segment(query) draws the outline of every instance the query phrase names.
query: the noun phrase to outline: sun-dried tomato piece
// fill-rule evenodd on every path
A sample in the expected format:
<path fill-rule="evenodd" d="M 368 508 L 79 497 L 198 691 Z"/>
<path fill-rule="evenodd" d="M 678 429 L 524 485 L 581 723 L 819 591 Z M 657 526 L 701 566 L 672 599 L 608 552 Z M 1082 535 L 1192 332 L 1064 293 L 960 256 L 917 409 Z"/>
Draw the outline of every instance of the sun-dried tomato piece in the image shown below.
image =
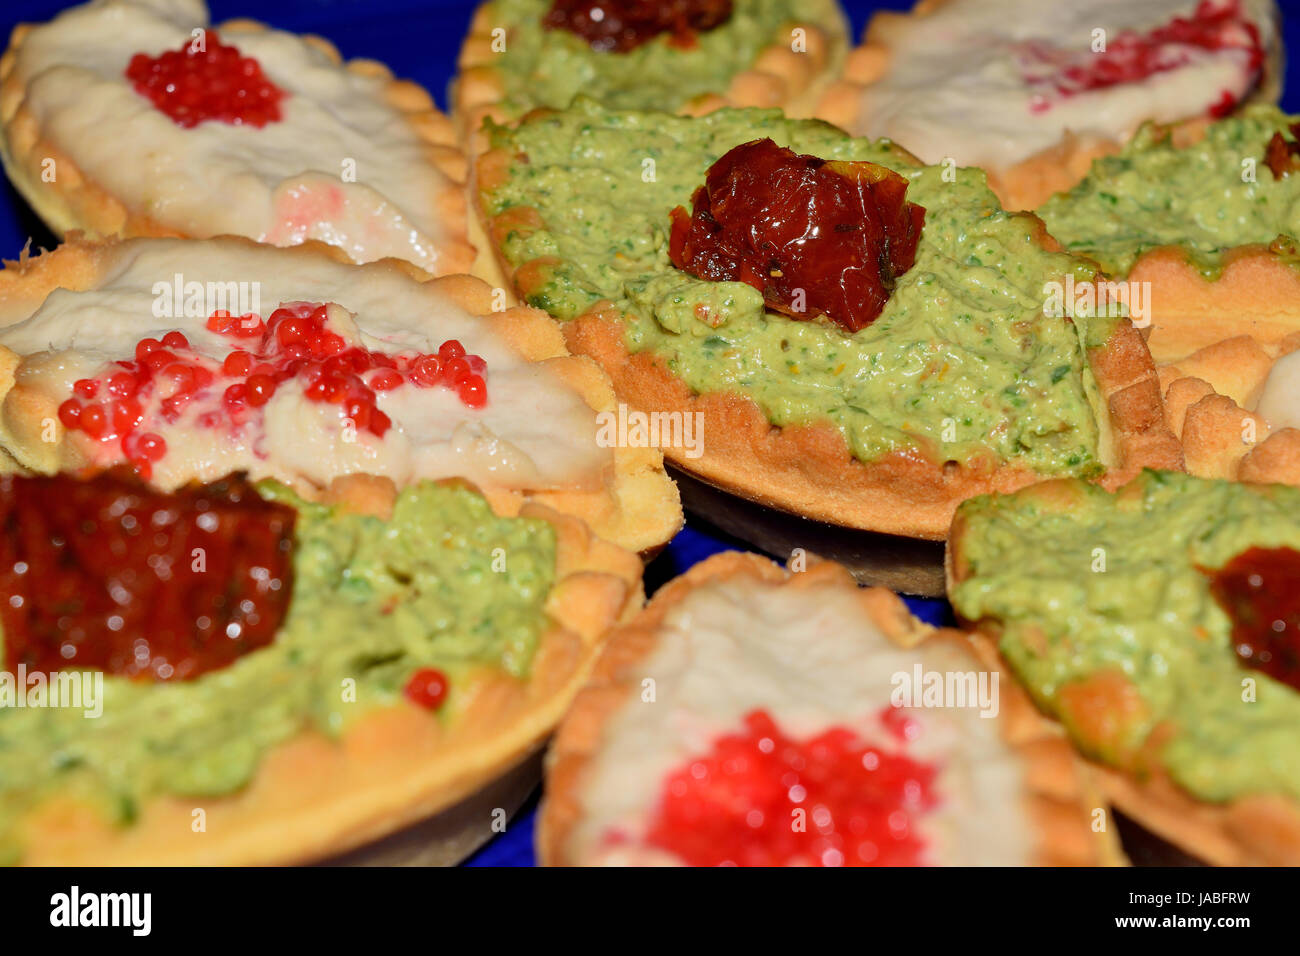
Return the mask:
<path fill-rule="evenodd" d="M 122 469 L 83 480 L 66 475 L 0 477 L 0 613 L 5 639 L 5 668 L 49 673 L 64 668 L 98 668 L 112 674 L 157 681 L 190 679 L 224 666 L 273 640 L 288 608 L 292 586 L 294 508 L 262 499 L 242 475 L 232 475 L 205 486 L 191 485 L 169 494 L 153 490 Z"/>
<path fill-rule="evenodd" d="M 1235 557 L 1219 570 L 1203 570 L 1211 579 L 1211 594 L 1233 623 L 1232 638 L 1235 652 L 1244 666 L 1259 670 L 1296 689 L 1300 689 L 1300 553 L 1290 547 L 1268 548 L 1252 547 Z"/>
<path fill-rule="evenodd" d="M 684 47 L 694 46 L 696 34 L 716 28 L 730 19 L 733 7 L 732 0 L 556 0 L 542 21 L 546 29 L 563 29 L 584 39 L 592 49 L 601 52 L 626 52 L 642 45 L 665 33 L 671 34 L 673 44 Z"/>
<path fill-rule="evenodd" d="M 838 162 L 798 154 L 765 138 L 734 147 L 710 167 L 704 186 L 694 192 L 692 214 L 680 206 L 673 210 L 669 254 L 673 265 L 703 279 L 745 282 L 760 290 L 768 307 L 802 320 L 823 314 L 851 333 L 877 319 L 900 276 L 913 266 L 926 210 L 906 200 L 907 179 L 886 167 L 866 162 Z"/>
<path fill-rule="evenodd" d="M 1275 132 L 1266 147 L 1265 160 L 1275 179 L 1281 179 L 1300 168 L 1300 122 L 1288 126 L 1292 139 L 1288 141 L 1280 132 Z"/>

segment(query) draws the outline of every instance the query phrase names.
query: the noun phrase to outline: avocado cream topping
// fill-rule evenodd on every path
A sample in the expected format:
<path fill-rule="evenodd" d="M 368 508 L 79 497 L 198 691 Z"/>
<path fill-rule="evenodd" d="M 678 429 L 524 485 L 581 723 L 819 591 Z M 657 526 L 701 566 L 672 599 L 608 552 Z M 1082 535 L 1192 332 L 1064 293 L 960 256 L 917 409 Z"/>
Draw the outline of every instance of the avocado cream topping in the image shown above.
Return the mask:
<path fill-rule="evenodd" d="M 1243 244 L 1270 244 L 1279 237 L 1300 238 L 1300 175 L 1277 176 L 1269 166 L 1267 154 L 1275 136 L 1290 137 L 1289 129 L 1300 117 L 1288 116 L 1273 106 L 1256 105 L 1210 125 L 1203 140 L 1180 149 L 1167 132 L 1148 123 L 1118 155 L 1096 159 L 1088 175 L 1071 190 L 1053 197 L 1038 210 L 1050 233 L 1068 249 L 1093 259 L 1112 277 L 1126 276 L 1141 253 L 1165 245 L 1183 246 L 1190 260 L 1210 277 L 1221 269 L 1223 251 Z"/>
<path fill-rule="evenodd" d="M 502 74 L 506 110 L 517 115 L 537 106 L 565 108 L 577 94 L 587 94 L 613 107 L 674 110 L 698 96 L 725 92 L 736 73 L 752 68 L 763 49 L 774 44 L 790 46 L 798 41 L 788 24 L 798 21 L 818 25 L 832 35 L 843 35 L 843 20 L 834 0 L 750 0 L 738 4 L 723 18 L 719 10 L 697 19 L 686 43 L 675 29 L 643 37 L 633 48 L 593 50 L 588 38 L 565 28 L 541 29 L 554 0 L 495 0 L 490 6 L 498 22 L 511 30 L 493 64 Z M 700 8 L 721 5 L 705 3 Z"/>
<path fill-rule="evenodd" d="M 504 256 L 515 266 L 534 260 L 524 292 L 530 303 L 568 320 L 606 299 L 625 311 L 625 342 L 632 352 L 651 351 L 697 392 L 739 392 L 753 398 L 776 426 L 829 421 L 843 434 L 854 456 L 867 462 L 894 451 L 925 452 L 941 461 L 1012 460 L 1043 473 L 1091 475 L 1101 471 L 1095 389 L 1085 350 L 1105 343 L 1115 319 L 1076 320 L 1043 314 L 1048 286 L 1072 271 L 1082 280 L 1092 273 L 1079 259 L 1042 248 L 1040 226 L 1031 216 L 1002 211 L 980 170 L 915 165 L 888 142 L 854 139 L 827 123 L 786 119 L 777 111 L 723 109 L 701 118 L 605 109 L 583 98 L 567 111 L 532 117 L 516 129 L 495 128 L 492 142 L 515 155 L 506 180 L 482 197 L 490 216 L 523 206 L 537 210 L 544 226 L 512 230 L 502 238 Z M 801 154 L 833 161 L 877 163 L 907 177 L 907 199 L 926 210 L 912 268 L 896 278 L 888 300 L 873 324 L 851 335 L 827 321 L 799 321 L 764 308 L 763 293 L 744 282 L 702 280 L 673 267 L 668 256 L 672 209 L 688 205 L 715 160 L 737 145 L 766 137 Z"/>

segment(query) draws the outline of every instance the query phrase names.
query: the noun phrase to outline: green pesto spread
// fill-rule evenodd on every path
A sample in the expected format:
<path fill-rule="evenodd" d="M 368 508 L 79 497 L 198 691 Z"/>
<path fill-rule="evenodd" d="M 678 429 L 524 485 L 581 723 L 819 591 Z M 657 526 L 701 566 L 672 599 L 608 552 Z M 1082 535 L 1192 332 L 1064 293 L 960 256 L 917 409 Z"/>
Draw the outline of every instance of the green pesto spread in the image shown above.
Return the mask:
<path fill-rule="evenodd" d="M 752 67 L 761 51 L 770 44 L 795 42 L 785 25 L 795 20 L 820 26 L 843 47 L 846 42 L 846 24 L 835 0 L 736 0 L 731 18 L 716 28 L 695 35 L 696 45 L 690 48 L 672 45 L 668 34 L 623 53 L 593 51 L 584 39 L 564 29 L 543 29 L 540 24 L 552 0 L 494 0 L 490 5 L 491 19 L 506 28 L 505 48 L 494 62 L 503 77 L 506 110 L 517 115 L 537 106 L 564 108 L 580 92 L 615 108 L 676 110 L 700 95 L 725 92 L 734 75 Z"/>
<path fill-rule="evenodd" d="M 1061 686 L 1116 667 L 1134 683 L 1148 711 L 1128 729 L 1127 746 L 1138 747 L 1156 725 L 1167 722 L 1177 729 L 1159 757 L 1174 780 L 1192 794 L 1207 801 L 1225 801 L 1251 793 L 1281 793 L 1300 800 L 1300 693 L 1239 662 L 1231 643 L 1231 620 L 1210 594 L 1209 578 L 1196 568 L 1218 569 L 1249 547 L 1300 547 L 1300 487 L 1247 485 L 1198 479 L 1179 473 L 1146 472 L 1119 499 L 1092 485 L 1082 488 L 1083 502 L 1062 514 L 1025 495 L 973 498 L 958 510 L 968 524 L 961 545 L 972 574 L 949 594 L 955 608 L 969 620 L 989 618 L 1004 626 L 999 649 L 1044 709 L 1056 713 Z M 1242 684 L 1248 678 L 1254 681 L 1254 701 Z"/>
<path fill-rule="evenodd" d="M 1045 285 L 1074 270 L 1081 279 L 1089 274 L 1074 257 L 1046 251 L 1035 242 L 1033 217 L 1002 211 L 980 170 L 919 167 L 903 159 L 889 142 L 855 139 L 825 122 L 787 120 L 778 111 L 722 109 L 703 118 L 609 111 L 582 97 L 569 110 L 493 131 L 493 142 L 527 157 L 511 165 L 508 181 L 482 196 L 489 215 L 522 205 L 539 209 L 544 229 L 504 236 L 502 253 L 514 265 L 547 256 L 561 259 L 527 300 L 561 319 L 570 319 L 604 298 L 626 311 L 625 334 L 630 351 L 652 351 L 697 392 L 738 391 L 753 398 L 776 426 L 831 421 L 843 434 L 854 456 L 868 462 L 893 451 L 921 449 L 960 463 L 992 455 L 1045 473 L 1090 475 L 1100 471 L 1095 389 L 1084 349 L 1105 342 L 1115 320 L 1079 322 L 1044 315 Z M 901 277 L 877 322 L 851 336 L 827 321 L 798 321 L 764 309 L 760 293 L 746 284 L 699 280 L 671 266 L 667 253 L 670 210 L 687 205 L 710 165 L 733 146 L 761 137 L 828 160 L 873 160 L 910 178 L 907 199 L 926 207 L 925 223 L 914 267 Z"/>
<path fill-rule="evenodd" d="M 1038 210 L 1052 235 L 1070 250 L 1092 258 L 1110 275 L 1123 278 L 1143 252 L 1163 245 L 1184 245 L 1193 264 L 1212 277 L 1221 269 L 1223 251 L 1243 244 L 1270 243 L 1278 237 L 1300 237 L 1300 173 L 1276 179 L 1264 160 L 1266 146 L 1276 131 L 1291 139 L 1287 127 L 1300 117 L 1288 116 L 1273 106 L 1258 105 L 1210 125 L 1203 141 L 1178 149 L 1156 126 L 1145 125 L 1118 155 L 1096 159 L 1087 177 L 1069 191 L 1054 196 Z"/>
<path fill-rule="evenodd" d="M 336 736 L 364 711 L 398 702 L 405 683 L 418 668 L 437 667 L 448 676 L 451 694 L 439 713 L 443 719 L 456 711 L 457 678 L 483 666 L 526 676 L 543 626 L 545 602 L 553 582 L 555 545 L 552 527 L 541 520 L 496 517 L 482 497 L 466 490 L 424 483 L 401 492 L 390 520 L 345 513 L 305 502 L 274 482 L 263 482 L 258 491 L 298 509 L 293 592 L 287 616 L 273 643 L 187 683 L 148 683 L 105 675 L 101 717 L 90 718 L 70 708 L 0 708 L 0 862 L 20 855 L 11 828 L 20 814 L 49 792 L 75 793 L 101 806 L 114 822 L 130 823 L 142 801 L 156 794 L 203 797 L 228 794 L 248 783 L 265 751 L 309 727 Z M 504 570 L 493 570 L 494 550 L 505 556 Z"/>

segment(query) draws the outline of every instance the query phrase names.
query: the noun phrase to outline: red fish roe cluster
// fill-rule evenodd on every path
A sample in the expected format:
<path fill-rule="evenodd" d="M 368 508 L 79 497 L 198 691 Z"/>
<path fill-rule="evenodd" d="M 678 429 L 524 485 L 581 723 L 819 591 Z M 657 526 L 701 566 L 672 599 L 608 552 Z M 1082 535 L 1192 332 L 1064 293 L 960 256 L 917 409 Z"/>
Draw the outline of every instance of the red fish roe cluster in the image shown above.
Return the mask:
<path fill-rule="evenodd" d="M 1128 30 L 1109 38 L 1105 51 L 1081 54 L 1053 49 L 1031 48 L 1029 56 L 1053 66 L 1053 73 L 1046 79 L 1058 93 L 1065 96 L 1143 80 L 1153 75 L 1182 67 L 1200 53 L 1239 50 L 1246 52 L 1245 62 L 1252 89 L 1258 79 L 1266 59 L 1257 26 L 1243 15 L 1238 0 L 1202 0 L 1190 17 L 1175 17 L 1168 23 L 1144 33 Z M 1209 113 L 1216 117 L 1226 115 L 1237 104 L 1237 97 L 1225 89 Z M 1051 100 L 1045 97 L 1034 104 L 1036 111 L 1050 108 Z"/>
<path fill-rule="evenodd" d="M 695 34 L 716 28 L 729 20 L 733 11 L 732 0 L 555 0 L 542 22 L 545 29 L 562 29 L 581 37 L 594 51 L 623 53 L 643 45 L 663 34 L 669 34 L 672 45 L 687 48 L 695 46 Z"/>
<path fill-rule="evenodd" d="M 924 844 L 914 825 L 917 817 L 936 805 L 933 783 L 937 769 L 902 755 L 863 745 L 849 728 L 835 727 L 804 743 L 785 736 L 767 712 L 758 709 L 745 718 L 746 731 L 719 738 L 712 751 L 669 775 L 646 840 L 695 866 L 729 865 L 756 866 L 812 865 L 817 866 L 920 865 Z M 919 728 L 898 726 L 896 717 L 885 717 L 892 731 L 906 741 Z"/>
<path fill-rule="evenodd" d="M 909 180 L 882 166 L 866 162 L 838 162 L 797 154 L 767 138 L 736 146 L 709 167 L 705 184 L 694 192 L 692 212 L 678 206 L 671 214 L 669 258 L 676 267 L 702 279 L 745 282 L 762 292 L 766 306 L 800 320 L 825 315 L 848 332 L 856 332 L 878 318 L 899 277 L 913 266 L 924 221 L 925 209 L 905 200 Z"/>
<path fill-rule="evenodd" d="M 100 378 L 79 380 L 74 383 L 72 397 L 61 404 L 58 410 L 59 421 L 70 431 L 79 431 L 100 442 L 119 441 L 122 453 L 144 479 L 151 476 L 152 465 L 167 453 L 166 441 L 156 433 L 142 429 L 145 419 L 144 402 L 155 389 L 165 389 L 160 411 L 164 419 L 175 421 L 184 405 L 201 389 L 211 384 L 216 377 L 211 369 L 191 358 L 188 341 L 182 333 L 174 331 L 166 334 L 162 341 L 147 338 L 136 346 L 135 359 L 115 362 Z"/>
<path fill-rule="evenodd" d="M 288 609 L 293 581 L 293 532 L 297 514 L 291 507 L 262 499 L 240 474 L 162 494 L 120 469 L 82 480 L 68 475 L 0 477 L 0 590 L 7 598 L 0 606 L 4 643 L 4 667 L 47 673 L 66 668 L 94 668 L 129 678 L 158 681 L 185 680 L 221 668 L 273 640 Z"/>
<path fill-rule="evenodd" d="M 74 382 L 74 395 L 60 406 L 58 414 L 63 426 L 103 442 L 119 441 L 122 454 L 147 480 L 154 464 L 167 453 L 165 439 L 144 427 L 146 405 L 156 401 L 159 418 L 174 425 L 193 402 L 203 409 L 195 421 L 199 427 L 242 426 L 289 380 L 298 380 L 308 401 L 339 405 L 353 426 L 382 438 L 393 423 L 378 406 L 376 393 L 408 385 L 420 388 L 445 387 L 454 390 L 465 406 L 479 409 L 487 403 L 486 362 L 453 339 L 443 342 L 437 353 L 403 353 L 392 355 L 350 346 L 343 337 L 329 329 L 327 306 L 300 302 L 274 311 L 266 321 L 253 314 L 238 316 L 216 311 L 207 321 L 207 328 L 240 344 L 219 362 L 193 350 L 184 334 L 173 330 L 159 339 L 145 338 L 136 345 L 134 360 L 116 361 L 101 377 Z"/>
<path fill-rule="evenodd" d="M 1212 595 L 1231 619 L 1234 650 L 1243 665 L 1262 671 L 1277 680 L 1300 690 L 1300 552 L 1288 547 L 1272 548 L 1253 547 L 1236 556 L 1219 570 L 1203 570 L 1210 578 Z"/>
<path fill-rule="evenodd" d="M 215 120 L 235 125 L 250 125 L 259 128 L 281 119 L 280 103 L 286 94 L 265 77 L 257 60 L 240 54 L 236 47 L 221 43 L 215 31 L 207 31 L 204 36 L 203 49 L 199 50 L 195 41 L 189 40 L 178 50 L 166 51 L 156 58 L 140 52 L 132 56 L 125 75 L 136 90 L 181 127 L 191 128 L 207 120 Z"/>

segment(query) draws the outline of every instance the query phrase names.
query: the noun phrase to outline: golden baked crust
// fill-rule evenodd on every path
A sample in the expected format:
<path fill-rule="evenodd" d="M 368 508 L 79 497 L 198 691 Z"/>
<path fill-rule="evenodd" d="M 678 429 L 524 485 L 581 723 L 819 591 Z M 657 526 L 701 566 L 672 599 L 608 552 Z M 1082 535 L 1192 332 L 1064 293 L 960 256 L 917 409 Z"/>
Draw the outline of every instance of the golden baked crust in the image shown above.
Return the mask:
<path fill-rule="evenodd" d="M 1279 483 L 1300 485 L 1300 429 L 1289 427 L 1274 429 L 1267 421 L 1227 394 L 1220 394 L 1203 378 L 1182 374 L 1178 368 L 1166 367 L 1160 370 L 1163 378 L 1166 373 L 1174 375 L 1167 388 L 1165 400 L 1166 414 L 1171 427 L 1182 443 L 1187 472 L 1196 476 L 1259 483 Z M 1233 339 L 1197 352 L 1197 360 L 1218 361 L 1234 351 L 1253 354 L 1257 348 L 1251 340 Z M 1300 346 L 1298 341 L 1289 351 Z"/>
<path fill-rule="evenodd" d="M 789 116 L 806 116 L 843 61 L 847 47 L 847 21 L 834 35 L 812 22 L 793 21 L 780 26 L 771 44 L 761 51 L 753 66 L 734 75 L 725 91 L 704 95 L 684 104 L 680 112 L 698 116 L 725 106 L 781 107 Z M 488 144 L 480 132 L 485 118 L 504 124 L 514 120 L 503 107 L 504 83 L 495 63 L 499 54 L 493 51 L 493 30 L 507 26 L 498 21 L 492 1 L 487 0 L 476 9 L 458 59 L 458 73 L 451 92 L 452 115 L 471 156 L 483 152 Z M 804 29 L 805 52 L 794 53 L 790 39 L 794 29 Z"/>
<path fill-rule="evenodd" d="M 866 464 L 854 458 L 843 435 L 830 424 L 774 427 L 754 399 L 732 391 L 696 394 L 651 353 L 629 354 L 624 340 L 621 313 L 606 300 L 562 326 L 570 350 L 593 358 L 609 374 L 618 397 L 632 407 L 670 413 L 700 413 L 708 439 L 699 458 L 687 458 L 684 449 L 666 448 L 663 453 L 676 465 L 719 487 L 768 506 L 839 525 L 935 540 L 945 538 L 957 503 L 981 493 L 1012 490 L 1041 480 L 1043 476 L 1016 464 L 961 466 L 934 456 L 896 452 Z M 1152 360 L 1138 331 L 1124 319 L 1104 347 L 1089 351 L 1088 359 L 1099 387 L 1101 403 L 1102 459 L 1108 467 L 1102 483 L 1113 488 L 1146 467 L 1182 470 L 1182 452 L 1161 411 L 1160 392 Z M 499 253 L 507 235 L 545 227 L 538 209 L 517 204 L 487 219 L 487 232 L 498 254 L 497 263 L 526 299 L 557 260 L 535 259 L 512 268 Z M 483 153 L 475 165 L 479 196 L 504 181 L 515 158 L 505 147 Z M 1037 240 L 1047 248 L 1060 249 L 1038 221 Z"/>
<path fill-rule="evenodd" d="M 18 832 L 27 865 L 264 865 L 301 863 L 356 847 L 447 808 L 504 773 L 539 747 L 583 682 L 610 627 L 635 612 L 642 602 L 639 558 L 596 537 L 581 522 L 534 503 L 526 503 L 519 513 L 549 522 L 556 531 L 556 578 L 545 608 L 552 624 L 542 637 L 527 681 L 517 680 L 496 669 L 486 669 L 459 688 L 464 704 L 445 722 L 406 702 L 368 713 L 336 741 L 307 730 L 267 753 L 250 783 L 234 795 L 216 798 L 155 797 L 129 827 L 112 826 L 93 807 L 69 797 L 50 798 L 20 820 Z M 346 507 L 382 511 L 396 493 L 390 481 L 352 477 L 326 495 Z M 203 809 L 206 832 L 192 831 L 193 811 Z"/>
<path fill-rule="evenodd" d="M 980 470 L 899 451 L 868 463 L 854 459 L 842 434 L 830 424 L 773 427 L 755 400 L 737 393 L 695 393 L 651 353 L 628 354 L 617 312 L 590 312 L 565 325 L 565 335 L 572 351 L 593 357 L 609 374 L 619 397 L 634 407 L 668 412 L 701 413 L 708 438 L 700 458 L 686 458 L 682 449 L 664 449 L 672 463 L 726 490 L 776 508 L 834 524 L 934 540 L 944 539 L 958 503 L 985 492 L 1013 490 L 1040 481 L 1043 476 L 1023 467 L 1007 465 Z M 1156 376 L 1137 332 L 1125 323 L 1105 347 L 1088 354 L 1106 406 L 1113 458 L 1102 484 L 1116 487 L 1145 467 L 1182 468 L 1180 450 L 1162 415 Z"/>
<path fill-rule="evenodd" d="M 1217 805 L 1194 799 L 1170 780 L 1154 759 L 1134 758 L 1134 764 L 1141 764 L 1142 774 L 1093 765 L 1095 775 L 1108 799 L 1126 815 L 1174 845 L 1214 865 L 1300 865 L 1300 804 L 1279 795 L 1252 795 Z M 965 549 L 969 533 L 961 514 L 955 518 L 945 557 L 949 591 L 972 575 Z M 1041 483 L 1032 491 L 1038 504 L 1066 512 L 1072 508 L 1081 483 L 1071 478 Z M 1001 630 L 995 621 L 966 622 L 972 631 L 972 639 L 987 648 L 988 653 L 995 653 Z M 1104 720 L 1106 701 L 1115 699 L 1103 688 L 1097 687 L 1094 699 Z"/>
<path fill-rule="evenodd" d="M 599 747 L 604 726 L 640 689 L 643 662 L 655 651 L 663 619 L 698 586 L 717 580 L 747 580 L 797 589 L 830 583 L 853 590 L 865 615 L 895 644 L 906 648 L 924 641 L 945 641 L 961 645 L 963 652 L 976 655 L 985 668 L 1001 668 L 996 655 L 967 641 L 959 631 L 931 628 L 912 617 L 899 597 L 881 588 L 859 589 L 848 572 L 836 563 L 813 560 L 806 571 L 791 574 L 765 558 L 750 553 L 724 552 L 705 560 L 661 589 L 636 619 L 614 631 L 591 676 L 562 723 L 547 756 L 546 795 L 538 818 L 537 843 L 539 861 L 546 865 L 575 865 L 568 840 L 582 813 L 580 797 L 585 769 Z M 998 720 L 1003 740 L 1020 756 L 1026 771 L 1025 813 L 1037 833 L 1034 862 L 1039 865 L 1090 865 L 1123 863 L 1113 827 L 1095 834 L 1089 820 L 1099 805 L 1089 772 L 1076 760 L 1061 731 L 1039 716 L 1027 696 L 1011 681 L 1003 681 Z"/>
<path fill-rule="evenodd" d="M 612 448 L 614 466 L 597 487 L 532 491 L 528 494 L 501 488 L 487 488 L 483 491 L 499 512 L 514 513 L 528 499 L 583 518 L 597 534 L 634 551 L 650 550 L 667 542 L 683 524 L 677 488 L 666 475 L 658 448 Z M 430 279 L 421 269 L 403 260 L 389 259 L 356 266 L 359 282 L 369 273 L 397 271 L 415 281 L 426 281 L 470 313 L 480 318 L 525 359 L 548 366 L 598 412 L 614 409 L 615 401 L 608 378 L 590 360 L 569 354 L 558 330 L 545 314 L 525 306 L 494 313 L 491 288 L 467 274 Z M 69 435 L 58 420 L 57 406 L 66 397 L 15 379 L 25 358 L 0 345 L 0 446 L 24 469 L 44 473 L 82 469 L 91 462 L 79 444 L 80 435 Z M 0 272 L 0 324 L 31 314 L 55 288 L 90 289 L 111 269 L 119 250 L 150 239 L 86 241 L 74 236 L 54 251 L 8 263 Z M 310 242 L 276 251 L 276 255 L 307 259 L 323 256 L 342 263 L 351 262 L 341 250 L 320 243 Z M 194 242 L 231 243 L 271 250 L 243 237 L 222 237 Z"/>
<path fill-rule="evenodd" d="M 33 24 L 17 24 L 11 35 L 9 47 L 0 59 L 0 159 L 11 182 L 43 220 L 60 238 L 75 229 L 91 236 L 161 236 L 208 239 L 208 235 L 188 236 L 157 221 L 129 197 L 117 197 L 83 174 L 72 157 L 53 145 L 26 103 L 26 94 L 16 70 L 19 51 Z M 344 60 L 331 42 L 317 35 L 301 35 L 302 40 L 354 74 L 386 80 L 383 101 L 400 112 L 425 145 L 427 161 L 449 179 L 436 198 L 436 216 L 444 235 L 432 240 L 437 252 L 437 275 L 465 272 L 472 266 L 476 253 L 467 236 L 467 204 L 464 188 L 468 166 L 450 119 L 437 110 L 429 93 L 412 81 L 396 79 L 386 65 L 371 59 Z M 265 24 L 249 19 L 233 19 L 213 28 L 222 34 L 269 30 Z M 57 182 L 42 181 L 42 162 L 53 159 L 59 172 Z"/>
<path fill-rule="evenodd" d="M 1300 347 L 1300 271 L 1265 245 L 1248 245 L 1226 251 L 1222 271 L 1215 279 L 1203 275 L 1178 247 L 1162 247 L 1141 256 L 1130 273 L 1130 281 L 1149 283 L 1151 325 L 1147 342 L 1157 365 L 1168 423 L 1182 443 L 1187 470 L 1198 477 L 1300 484 L 1300 430 L 1274 427 L 1253 411 L 1276 360 Z"/>
<path fill-rule="evenodd" d="M 1095 159 L 1120 152 L 1123 142 L 1112 139 L 1079 136 L 1068 132 L 1058 144 L 1004 168 L 986 168 L 990 186 L 1007 210 L 1034 210 L 1056 193 L 1069 189 L 1084 177 Z M 928 16 L 953 0 L 919 0 L 909 13 L 882 11 L 875 13 L 869 23 L 861 44 L 846 56 L 842 75 L 828 87 L 813 114 L 851 131 L 857 123 L 863 91 L 885 74 L 889 67 L 893 45 L 898 34 L 911 28 L 913 18 Z M 1280 41 L 1269 52 L 1263 83 L 1245 102 L 1276 102 L 1281 90 L 1283 51 Z M 1186 127 L 1189 132 L 1204 128 L 1204 119 L 1190 119 L 1175 129 Z"/>

